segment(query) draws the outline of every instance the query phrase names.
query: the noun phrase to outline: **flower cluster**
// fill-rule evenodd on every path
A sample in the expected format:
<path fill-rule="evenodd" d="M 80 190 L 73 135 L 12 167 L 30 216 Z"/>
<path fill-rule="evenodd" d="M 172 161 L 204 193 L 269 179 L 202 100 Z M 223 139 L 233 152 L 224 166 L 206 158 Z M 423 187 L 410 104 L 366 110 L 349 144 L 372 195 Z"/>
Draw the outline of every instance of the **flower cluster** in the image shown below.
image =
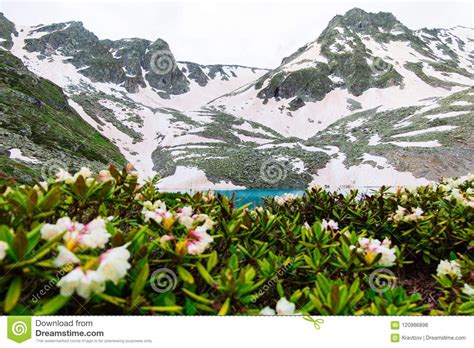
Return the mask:
<path fill-rule="evenodd" d="M 453 188 L 446 197 L 446 199 L 451 200 L 455 200 L 457 204 L 462 205 L 468 207 L 474 208 L 474 190 L 471 188 L 467 189 L 464 193 L 460 190 L 456 188 Z"/>
<path fill-rule="evenodd" d="M 105 220 L 101 218 L 97 218 L 84 225 L 83 223 L 74 222 L 68 217 L 64 217 L 57 220 L 56 224 L 44 224 L 41 230 L 42 239 L 49 240 L 59 235 L 65 233 L 63 238 L 68 249 L 73 250 L 79 248 L 104 248 L 111 235 L 107 232 L 106 227 Z"/>
<path fill-rule="evenodd" d="M 401 206 L 398 206 L 398 208 L 395 212 L 392 217 L 393 221 L 397 221 L 398 222 L 402 221 L 405 222 L 422 220 L 424 218 L 423 213 L 424 213 L 422 209 L 418 207 L 416 208 L 412 208 L 411 213 L 408 209 Z"/>
<path fill-rule="evenodd" d="M 176 222 L 187 229 L 187 233 L 183 240 L 179 240 L 174 234 L 167 234 L 161 237 L 161 242 L 164 243 L 171 241 L 175 241 L 186 249 L 186 253 L 193 255 L 198 255 L 203 253 L 210 245 L 213 241 L 213 237 L 206 233 L 213 228 L 214 223 L 207 214 L 195 214 L 192 207 L 188 206 L 179 208 L 175 211 L 169 211 L 164 202 L 158 200 L 153 203 L 148 201 L 144 203 L 142 214 L 146 222 L 151 220 L 163 226 L 166 232 L 170 232 L 172 225 Z"/>
<path fill-rule="evenodd" d="M 90 169 L 86 167 L 82 167 L 80 170 L 73 175 L 63 169 L 59 169 L 55 176 L 55 182 L 63 182 L 67 184 L 74 184 L 81 175 L 86 182 L 87 186 L 88 185 L 95 181 L 101 183 L 113 180 L 114 179 L 109 170 L 101 170 L 95 178 L 93 177 L 93 173 Z"/>
<path fill-rule="evenodd" d="M 285 204 L 286 203 L 293 201 L 298 198 L 298 196 L 290 193 L 286 193 L 280 196 L 275 196 L 274 199 L 277 204 L 281 206 Z"/>
<path fill-rule="evenodd" d="M 111 281 L 115 284 L 126 275 L 127 271 L 131 266 L 128 262 L 131 253 L 127 250 L 128 244 L 108 250 L 99 257 L 99 265 L 95 270 L 89 269 L 84 270 L 80 267 L 77 267 L 58 281 L 57 285 L 60 289 L 61 296 L 72 296 L 76 292 L 80 296 L 87 300 L 92 294 L 104 292 L 106 281 Z"/>
<path fill-rule="evenodd" d="M 328 221 L 324 219 L 322 221 L 322 225 L 323 229 L 327 230 L 336 231 L 339 229 L 338 223 L 332 220 L 332 219 Z"/>
<path fill-rule="evenodd" d="M 298 315 L 301 313 L 295 312 L 295 304 L 287 300 L 286 297 L 282 297 L 277 303 L 276 307 L 276 311 L 268 306 L 264 308 L 260 311 L 260 315 L 269 315 L 267 316 L 276 315 Z"/>
<path fill-rule="evenodd" d="M 448 275 L 452 277 L 453 278 L 462 278 L 461 269 L 459 263 L 454 260 L 449 261 L 447 260 L 441 260 L 437 268 L 437 275 L 439 276 L 444 275 Z"/>
<path fill-rule="evenodd" d="M 357 252 L 363 254 L 365 260 L 370 264 L 374 261 L 379 254 L 381 254 L 381 257 L 378 261 L 376 265 L 385 267 L 389 267 L 394 265 L 396 260 L 395 248 L 390 248 L 391 241 L 386 238 L 381 243 L 378 239 L 360 238 L 358 239 L 359 248 L 353 245 L 349 247 L 351 250 L 356 249 Z"/>

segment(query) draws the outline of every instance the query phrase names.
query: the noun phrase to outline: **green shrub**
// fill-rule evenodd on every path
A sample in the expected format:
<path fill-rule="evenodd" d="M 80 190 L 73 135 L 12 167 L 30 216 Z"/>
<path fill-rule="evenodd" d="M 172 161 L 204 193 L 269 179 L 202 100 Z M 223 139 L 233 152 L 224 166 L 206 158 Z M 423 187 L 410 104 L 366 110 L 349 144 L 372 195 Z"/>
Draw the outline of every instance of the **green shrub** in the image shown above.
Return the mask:
<path fill-rule="evenodd" d="M 0 312 L 11 314 L 208 314 L 212 315 L 281 314 L 367 315 L 473 314 L 473 189 L 473 176 L 466 180 L 446 180 L 439 184 L 391 191 L 384 187 L 370 195 L 352 191 L 345 195 L 314 187 L 309 188 L 303 197 L 288 195 L 267 200 L 264 206 L 251 209 L 247 206 L 238 207 L 228 198 L 208 192 L 189 194 L 159 192 L 155 187 L 156 180 L 141 184 L 130 166 L 120 171 L 112 167 L 95 175 L 85 168 L 74 175 L 63 172 L 45 182 L 22 186 L 0 181 Z"/>

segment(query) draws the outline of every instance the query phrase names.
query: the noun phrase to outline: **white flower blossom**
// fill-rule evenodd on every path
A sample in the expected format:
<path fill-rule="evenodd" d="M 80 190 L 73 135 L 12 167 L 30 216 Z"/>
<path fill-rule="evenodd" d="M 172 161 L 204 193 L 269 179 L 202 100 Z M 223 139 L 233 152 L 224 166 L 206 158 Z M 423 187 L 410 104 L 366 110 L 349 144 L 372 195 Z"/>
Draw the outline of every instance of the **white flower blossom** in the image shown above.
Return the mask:
<path fill-rule="evenodd" d="M 4 261 L 3 260 L 6 256 L 6 252 L 8 249 L 8 244 L 6 242 L 2 241 L 0 241 L 0 261 Z"/>
<path fill-rule="evenodd" d="M 80 261 L 75 254 L 62 245 L 61 245 L 57 247 L 58 251 L 58 256 L 53 260 L 53 264 L 57 267 L 61 267 L 69 263 L 79 263 Z"/>
<path fill-rule="evenodd" d="M 99 272 L 91 270 L 87 270 L 78 285 L 76 290 L 78 295 L 84 298 L 84 299 L 88 299 L 92 293 L 102 293 L 105 289 L 105 280 Z"/>
<path fill-rule="evenodd" d="M 120 279 L 122 279 L 127 274 L 127 270 L 132 266 L 128 262 L 129 256 L 130 258 L 130 253 L 127 249 L 129 243 L 109 250 L 104 253 L 100 256 L 100 263 L 97 272 L 102 275 L 105 280 L 109 280 L 117 285 Z"/>
<path fill-rule="evenodd" d="M 296 307 L 294 303 L 290 302 L 285 298 L 287 297 L 282 297 L 277 303 L 276 307 L 276 311 L 269 307 L 268 306 L 264 308 L 260 311 L 260 315 L 297 315 L 301 314 L 294 311 Z"/>
<path fill-rule="evenodd" d="M 189 206 L 185 206 L 187 207 L 180 208 L 178 214 L 177 213 L 179 223 L 189 229 L 192 227 L 195 222 L 195 218 L 194 220 L 192 216 L 193 214 L 193 208 Z"/>
<path fill-rule="evenodd" d="M 55 175 L 55 181 L 58 182 L 65 182 L 69 184 L 74 182 L 75 181 L 70 173 L 66 171 L 63 169 L 59 169 L 57 173 Z"/>
<path fill-rule="evenodd" d="M 328 229 L 331 230 L 335 231 L 339 229 L 338 224 L 338 223 L 332 220 L 332 219 L 328 221 L 327 222 L 324 218 L 322 221 L 322 225 L 323 229 L 328 230 Z"/>
<path fill-rule="evenodd" d="M 422 220 L 424 218 L 423 214 L 424 212 L 421 208 L 417 207 L 418 208 L 412 208 L 411 213 L 408 209 L 401 206 L 398 206 L 398 207 L 395 213 L 391 218 L 395 221 L 403 221 L 405 222 Z"/>
<path fill-rule="evenodd" d="M 263 308 L 260 312 L 259 314 L 262 315 L 267 316 L 271 316 L 276 315 L 276 314 L 275 310 L 267 306 L 268 307 Z"/>
<path fill-rule="evenodd" d="M 108 241 L 110 236 L 106 229 L 105 220 L 101 218 L 97 218 L 85 225 L 77 222 L 72 222 L 69 217 L 64 217 L 57 220 L 56 224 L 47 224 L 43 225 L 40 232 L 43 239 L 49 240 L 65 232 L 63 240 L 73 246 L 88 248 L 103 248 Z"/>
<path fill-rule="evenodd" d="M 43 225 L 40 232 L 43 239 L 48 240 L 52 239 L 61 234 L 67 231 L 71 232 L 82 228 L 82 224 L 72 223 L 69 217 L 64 217 L 57 220 L 56 224 L 51 224 L 47 223 Z"/>
<path fill-rule="evenodd" d="M 372 263 L 379 253 L 382 257 L 378 260 L 377 264 L 378 266 L 389 267 L 394 265 L 396 260 L 395 248 L 390 248 L 391 240 L 385 239 L 381 242 L 377 239 L 359 238 L 358 243 L 360 247 L 350 246 L 350 250 L 356 249 L 357 252 L 363 254 L 364 258 L 368 263 Z"/>
<path fill-rule="evenodd" d="M 76 268 L 58 281 L 57 286 L 60 287 L 60 292 L 62 296 L 72 296 L 76 291 L 77 294 L 85 299 L 88 299 L 92 293 L 102 293 L 105 289 L 105 281 L 101 275 L 97 271 L 87 270 L 85 274 L 80 267 L 76 267 Z"/>
<path fill-rule="evenodd" d="M 285 203 L 293 201 L 299 197 L 295 195 L 290 193 L 286 193 L 281 196 L 275 196 L 274 198 L 275 202 L 279 205 L 284 205 Z"/>
<path fill-rule="evenodd" d="M 437 268 L 437 275 L 439 276 L 444 275 L 448 275 L 454 278 L 462 278 L 461 269 L 459 264 L 454 260 L 449 261 L 447 260 L 441 260 Z"/>
<path fill-rule="evenodd" d="M 113 177 L 110 172 L 111 171 L 106 170 L 102 170 L 98 173 L 97 180 L 98 182 L 102 183 L 107 182 L 115 179 Z"/>
<path fill-rule="evenodd" d="M 34 189 L 39 193 L 42 192 L 41 189 L 45 191 L 48 191 L 48 183 L 45 181 L 38 182 L 40 183 L 34 185 L 33 188 Z"/>
<path fill-rule="evenodd" d="M 465 294 L 469 296 L 474 296 L 474 287 L 471 286 L 466 283 L 465 283 L 463 288 L 462 291 Z"/>
<path fill-rule="evenodd" d="M 284 297 L 277 302 L 276 309 L 277 315 L 291 315 L 295 314 L 295 304 L 290 302 Z"/>
<path fill-rule="evenodd" d="M 95 248 L 104 248 L 110 237 L 110 234 L 107 232 L 105 220 L 101 218 L 96 218 L 84 226 L 80 233 L 78 237 L 79 247 Z"/>
<path fill-rule="evenodd" d="M 60 292 L 62 296 L 72 296 L 84 276 L 84 274 L 81 268 L 80 267 L 76 267 L 75 269 L 70 272 L 58 281 L 57 286 L 60 287 Z"/>

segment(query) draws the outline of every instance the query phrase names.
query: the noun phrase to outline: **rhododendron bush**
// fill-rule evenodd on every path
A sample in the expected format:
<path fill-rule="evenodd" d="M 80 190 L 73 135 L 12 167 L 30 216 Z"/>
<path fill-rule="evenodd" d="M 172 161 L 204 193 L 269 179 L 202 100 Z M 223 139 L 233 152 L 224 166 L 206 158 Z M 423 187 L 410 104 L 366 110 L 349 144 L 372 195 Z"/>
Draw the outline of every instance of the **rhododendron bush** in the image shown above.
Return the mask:
<path fill-rule="evenodd" d="M 121 171 L 111 167 L 98 173 L 83 168 L 75 174 L 60 170 L 55 177 L 26 187 L 4 178 L 0 183 L 0 312 L 11 314 L 120 314 L 300 315 L 309 314 L 334 315 L 367 315 L 474 314 L 474 178 L 450 179 L 414 189 L 383 187 L 371 194 L 330 192 L 319 186 L 309 187 L 302 197 L 291 195 L 266 199 L 264 205 L 259 207 L 237 206 L 233 200 L 210 192 L 200 192 L 193 194 L 160 192 L 155 188 L 156 180 L 140 184 L 132 168 L 126 167 Z"/>

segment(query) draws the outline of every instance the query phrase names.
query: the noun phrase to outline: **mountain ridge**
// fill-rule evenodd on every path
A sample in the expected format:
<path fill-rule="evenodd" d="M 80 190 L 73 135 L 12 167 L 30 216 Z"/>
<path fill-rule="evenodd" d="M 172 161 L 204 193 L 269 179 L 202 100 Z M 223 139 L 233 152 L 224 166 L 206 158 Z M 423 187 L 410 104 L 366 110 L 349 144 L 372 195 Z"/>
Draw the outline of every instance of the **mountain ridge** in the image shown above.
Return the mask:
<path fill-rule="evenodd" d="M 74 22 L 18 29 L 16 37 L 7 21 L 1 32 L 11 32 L 11 52 L 20 58 L 32 71 L 60 85 L 70 99 L 70 103 L 84 119 L 119 148 L 128 161 L 132 162 L 143 176 L 159 175 L 169 177 L 161 182 L 163 188 L 267 187 L 302 187 L 314 180 L 335 182 L 326 173 L 331 166 L 346 174 L 340 176 L 340 184 L 359 184 L 365 182 L 351 168 L 384 173 L 388 184 L 425 182 L 454 172 L 437 164 L 436 153 L 442 153 L 453 162 L 459 156 L 458 174 L 474 170 L 472 162 L 466 160 L 472 135 L 473 98 L 471 93 L 473 76 L 472 29 L 408 29 L 390 13 L 370 14 L 358 8 L 335 16 L 318 38 L 282 60 L 282 64 L 274 69 L 215 64 L 205 65 L 176 59 L 167 43 L 160 39 L 153 42 L 143 39 L 101 40 Z M 262 172 L 268 162 L 285 173 L 279 182 L 268 180 Z M 355 115 L 366 112 L 366 123 L 351 129 L 346 123 Z M 427 135 L 402 137 L 397 124 L 408 123 L 407 129 Z M 392 117 L 386 124 L 398 131 L 381 130 L 377 118 Z M 405 163 L 394 155 L 398 150 L 405 154 Z M 60 32 L 65 27 L 73 32 L 70 36 Z M 433 169 L 422 169 L 429 164 Z M 429 110 L 419 116 L 420 110 Z M 414 121 L 402 121 L 411 117 Z"/>

